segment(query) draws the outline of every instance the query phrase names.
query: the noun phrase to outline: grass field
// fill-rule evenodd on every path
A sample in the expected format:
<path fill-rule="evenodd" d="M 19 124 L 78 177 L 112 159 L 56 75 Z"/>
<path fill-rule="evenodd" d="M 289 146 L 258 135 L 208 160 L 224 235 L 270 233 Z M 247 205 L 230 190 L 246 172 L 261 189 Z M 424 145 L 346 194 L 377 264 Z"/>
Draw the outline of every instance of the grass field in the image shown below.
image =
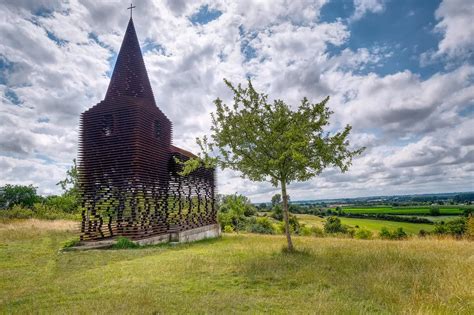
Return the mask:
<path fill-rule="evenodd" d="M 109 313 L 120 314 L 185 313 L 314 313 L 323 314 L 346 313 L 407 313 L 472 314 L 474 310 L 474 245 L 467 241 L 420 239 L 404 241 L 361 240 L 328 238 L 295 237 L 296 246 L 305 252 L 285 255 L 281 250 L 285 243 L 284 237 L 246 234 L 225 236 L 220 239 L 173 247 L 159 246 L 130 250 L 109 250 L 81 252 L 57 252 L 63 242 L 74 236 L 75 223 L 64 221 L 43 222 L 30 220 L 12 224 L 0 223 L 0 313 Z"/>
<path fill-rule="evenodd" d="M 430 215 L 430 207 L 393 207 L 375 206 L 373 207 L 343 207 L 343 211 L 347 213 L 354 214 L 381 214 L 404 215 Z M 441 215 L 458 215 L 463 213 L 463 208 L 459 206 L 443 206 L 439 208 Z"/>
<path fill-rule="evenodd" d="M 432 231 L 435 225 L 414 223 L 403 222 L 399 222 L 383 220 L 366 219 L 352 218 L 340 217 L 341 223 L 354 227 L 359 226 L 359 228 L 364 228 L 372 231 L 378 233 L 383 226 L 393 230 L 401 226 L 407 234 L 417 234 L 422 229 L 426 231 Z M 297 215 L 299 222 L 311 226 L 316 226 L 322 228 L 325 218 L 321 218 L 317 216 L 311 215 L 301 214 Z"/>

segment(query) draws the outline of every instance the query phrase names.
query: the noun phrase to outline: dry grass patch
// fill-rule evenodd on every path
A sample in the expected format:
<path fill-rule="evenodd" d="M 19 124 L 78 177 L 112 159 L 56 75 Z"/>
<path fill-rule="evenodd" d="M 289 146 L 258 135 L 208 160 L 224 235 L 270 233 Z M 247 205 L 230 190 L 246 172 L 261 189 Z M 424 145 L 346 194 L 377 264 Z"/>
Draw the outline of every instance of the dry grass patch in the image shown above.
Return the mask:
<path fill-rule="evenodd" d="M 64 220 L 50 220 L 28 219 L 24 220 L 8 220 L 0 221 L 0 232 L 3 232 L 5 230 L 14 230 L 35 229 L 43 231 L 52 231 L 50 230 L 59 231 L 78 231 L 80 223 L 76 221 Z"/>

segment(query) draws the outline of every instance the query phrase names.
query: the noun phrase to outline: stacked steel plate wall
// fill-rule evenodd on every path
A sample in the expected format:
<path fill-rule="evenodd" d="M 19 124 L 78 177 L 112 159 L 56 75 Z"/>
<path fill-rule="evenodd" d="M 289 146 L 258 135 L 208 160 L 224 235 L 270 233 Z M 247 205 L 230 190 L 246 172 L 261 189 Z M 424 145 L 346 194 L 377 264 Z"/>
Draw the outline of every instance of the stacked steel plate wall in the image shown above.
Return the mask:
<path fill-rule="evenodd" d="M 187 160 L 192 154 L 171 145 L 172 124 L 156 105 L 132 20 L 130 19 L 106 95 L 105 99 L 82 114 L 79 144 L 79 183 L 82 201 L 82 213 L 81 240 L 94 240 L 117 236 L 124 236 L 135 239 L 168 233 L 216 223 L 214 170 L 201 169 L 188 176 L 179 176 L 180 165 L 174 159 Z"/>

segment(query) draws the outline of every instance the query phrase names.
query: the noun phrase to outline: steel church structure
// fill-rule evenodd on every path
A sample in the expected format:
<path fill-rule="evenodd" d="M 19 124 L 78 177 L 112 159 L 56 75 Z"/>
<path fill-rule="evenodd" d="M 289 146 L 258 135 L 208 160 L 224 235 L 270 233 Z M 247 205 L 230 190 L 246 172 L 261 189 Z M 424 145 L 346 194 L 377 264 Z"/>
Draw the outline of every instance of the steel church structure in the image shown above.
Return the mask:
<path fill-rule="evenodd" d="M 104 100 L 82 113 L 80 125 L 79 154 L 79 185 L 81 193 L 82 210 L 81 240 L 101 240 L 123 235 L 136 240 L 154 236 L 180 232 L 216 224 L 215 191 L 215 179 L 214 170 L 200 169 L 188 176 L 179 176 L 180 165 L 174 159 L 185 160 L 195 155 L 172 145 L 172 123 L 157 106 L 147 73 L 132 18 L 131 16 L 128 25 Z"/>

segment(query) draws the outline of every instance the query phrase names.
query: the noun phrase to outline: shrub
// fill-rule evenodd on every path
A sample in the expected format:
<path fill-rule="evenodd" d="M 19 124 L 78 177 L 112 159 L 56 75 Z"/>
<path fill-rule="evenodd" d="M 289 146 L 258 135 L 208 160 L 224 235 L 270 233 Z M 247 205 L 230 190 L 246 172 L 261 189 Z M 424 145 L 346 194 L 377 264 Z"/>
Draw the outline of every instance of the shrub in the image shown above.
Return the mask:
<path fill-rule="evenodd" d="M 363 229 L 358 229 L 355 233 L 354 237 L 357 239 L 371 239 L 373 235 L 373 233 L 369 230 L 365 229 L 361 228 Z"/>
<path fill-rule="evenodd" d="M 319 228 L 320 227 L 313 226 L 312 228 L 311 226 L 311 231 L 314 236 L 318 237 L 322 237 L 324 236 L 324 232 L 323 229 Z"/>
<path fill-rule="evenodd" d="M 392 238 L 395 239 L 402 239 L 407 238 L 408 235 L 407 234 L 403 229 L 402 227 L 398 227 L 392 234 Z"/>
<path fill-rule="evenodd" d="M 434 233 L 439 234 L 449 234 L 457 237 L 461 237 L 464 233 L 465 234 L 468 229 L 468 222 L 466 218 L 462 217 L 451 221 L 446 222 L 448 223 L 443 222 L 437 223 L 435 225 Z"/>
<path fill-rule="evenodd" d="M 312 234 L 312 229 L 309 227 L 302 225 L 304 226 L 301 226 L 299 231 L 299 235 L 304 236 L 311 236 Z"/>
<path fill-rule="evenodd" d="M 418 236 L 422 237 L 426 237 L 428 234 L 428 232 L 423 229 L 421 229 L 418 234 Z"/>
<path fill-rule="evenodd" d="M 255 208 L 251 206 L 247 206 L 249 207 L 246 207 L 244 211 L 244 215 L 248 217 L 256 215 L 257 212 Z"/>
<path fill-rule="evenodd" d="M 386 227 L 382 227 L 379 233 L 379 237 L 383 239 L 385 239 L 398 240 L 407 238 L 408 235 L 407 234 L 401 227 L 398 228 L 394 231 L 389 231 Z"/>
<path fill-rule="evenodd" d="M 67 213 L 73 213 L 78 212 L 78 201 L 75 195 L 65 195 L 61 196 L 51 196 L 47 197 L 44 203 L 48 206 Z"/>
<path fill-rule="evenodd" d="M 409 217 L 397 215 L 383 214 L 380 213 L 376 214 L 365 214 L 353 213 L 351 214 L 345 214 L 344 216 L 348 217 L 357 218 L 364 218 L 368 219 L 385 220 L 399 222 L 423 223 L 429 224 L 433 224 L 434 223 L 430 220 L 426 218 L 422 218 L 414 216 Z"/>
<path fill-rule="evenodd" d="M 345 233 L 347 232 L 347 228 L 341 224 L 341 222 L 339 218 L 335 216 L 332 216 L 327 218 L 324 224 L 324 231 L 327 233 Z"/>
<path fill-rule="evenodd" d="M 467 217 L 468 217 L 472 214 L 474 214 L 474 209 L 472 208 L 465 208 L 463 211 L 463 215 Z"/>
<path fill-rule="evenodd" d="M 221 225 L 221 228 L 224 229 L 228 225 L 232 227 L 236 231 L 242 230 L 246 228 L 248 221 L 248 216 L 254 215 L 256 212 L 255 208 L 247 197 L 240 195 L 226 195 L 228 196 L 223 196 L 219 206 L 219 210 L 218 219 Z"/>
<path fill-rule="evenodd" d="M 224 233 L 233 233 L 234 231 L 233 227 L 230 225 L 225 225 L 224 229 L 223 230 Z"/>
<path fill-rule="evenodd" d="M 125 237 L 120 237 L 116 240 L 118 241 L 112 246 L 112 248 L 117 249 L 127 249 L 136 248 L 140 247 L 140 245 Z"/>
<path fill-rule="evenodd" d="M 20 207 L 22 206 L 16 205 L 11 208 L 12 209 L 4 210 L 0 210 L 0 215 L 2 218 L 13 219 L 26 219 L 31 218 L 35 216 L 35 213 L 31 209 Z"/>
<path fill-rule="evenodd" d="M 282 221 L 283 219 L 283 213 L 281 205 L 278 204 L 273 207 L 273 210 L 271 216 L 275 219 L 279 221 Z"/>
<path fill-rule="evenodd" d="M 218 219 L 220 223 L 222 229 L 225 229 L 225 226 L 230 226 L 232 227 L 234 231 L 239 231 L 245 229 L 245 227 L 247 223 L 247 218 L 244 216 L 237 213 L 233 211 L 228 211 L 230 212 L 224 212 L 226 213 L 220 212 L 218 215 Z"/>
<path fill-rule="evenodd" d="M 448 232 L 448 231 L 447 227 L 443 221 L 442 222 L 436 223 L 433 232 L 436 234 L 447 234 Z"/>
<path fill-rule="evenodd" d="M 34 217 L 41 219 L 51 220 L 62 219 L 76 219 L 78 218 L 78 214 L 76 215 L 72 215 L 74 214 L 64 212 L 54 207 L 46 205 L 46 204 L 39 203 L 35 203 L 33 207 L 34 215 Z"/>
<path fill-rule="evenodd" d="M 382 227 L 379 233 L 379 237 L 383 239 L 391 239 L 391 234 L 390 232 L 386 227 Z"/>
<path fill-rule="evenodd" d="M 463 235 L 467 230 L 467 222 L 466 218 L 460 218 L 453 220 L 446 223 L 446 225 L 450 234 L 459 237 Z"/>
<path fill-rule="evenodd" d="M 291 231 L 292 232 L 298 234 L 300 229 L 300 224 L 296 216 L 290 215 L 289 219 L 289 223 Z"/>
<path fill-rule="evenodd" d="M 248 231 L 253 233 L 266 234 L 274 234 L 275 232 L 272 222 L 266 217 L 260 217 L 258 218 L 252 218 L 252 219 L 248 226 Z"/>
<path fill-rule="evenodd" d="M 78 239 L 71 239 L 73 240 L 69 240 L 65 242 L 64 241 L 63 248 L 70 248 L 75 246 L 80 243 L 80 240 Z"/>
<path fill-rule="evenodd" d="M 433 205 L 430 208 L 430 215 L 435 216 L 439 216 L 440 214 L 440 210 L 439 206 Z"/>

